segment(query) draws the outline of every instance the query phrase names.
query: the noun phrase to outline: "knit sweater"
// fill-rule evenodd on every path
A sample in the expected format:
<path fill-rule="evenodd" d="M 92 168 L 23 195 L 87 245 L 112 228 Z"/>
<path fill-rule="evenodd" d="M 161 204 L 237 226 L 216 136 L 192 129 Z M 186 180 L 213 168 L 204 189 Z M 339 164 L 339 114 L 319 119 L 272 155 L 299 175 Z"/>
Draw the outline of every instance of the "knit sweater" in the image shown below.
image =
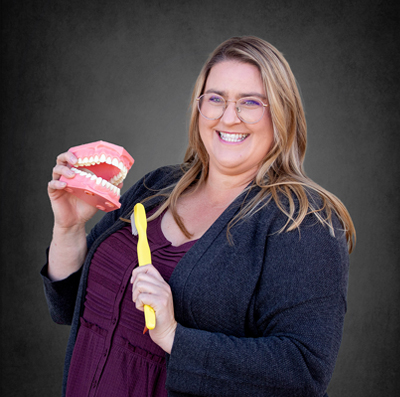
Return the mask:
<path fill-rule="evenodd" d="M 167 356 L 167 376 L 166 387 L 170 397 L 187 396 L 324 396 L 333 372 L 342 337 L 348 280 L 348 256 L 346 239 L 337 217 L 333 217 L 335 236 L 311 214 L 306 216 L 299 229 L 288 232 L 278 233 L 288 219 L 273 201 L 251 216 L 235 224 L 230 230 L 233 243 L 228 242 L 226 231 L 229 222 L 238 212 L 244 201 L 253 198 L 259 188 L 253 188 L 247 196 L 241 195 L 234 201 L 178 263 L 169 282 L 173 294 L 175 317 L 178 324 L 171 354 Z M 45 291 L 51 315 L 55 323 L 72 324 L 66 355 L 64 375 L 64 394 L 69 365 L 83 309 L 89 265 L 94 252 L 103 240 L 126 224 L 118 218 L 128 217 L 135 204 L 152 195 L 158 190 L 175 182 L 183 175 L 178 165 L 161 168 L 148 174 L 122 196 L 120 209 L 105 215 L 87 237 L 88 251 L 85 262 L 80 270 L 64 280 L 51 282 L 46 275 L 46 266 L 42 269 Z M 144 203 L 147 211 L 159 204 L 162 198 L 156 197 Z"/>

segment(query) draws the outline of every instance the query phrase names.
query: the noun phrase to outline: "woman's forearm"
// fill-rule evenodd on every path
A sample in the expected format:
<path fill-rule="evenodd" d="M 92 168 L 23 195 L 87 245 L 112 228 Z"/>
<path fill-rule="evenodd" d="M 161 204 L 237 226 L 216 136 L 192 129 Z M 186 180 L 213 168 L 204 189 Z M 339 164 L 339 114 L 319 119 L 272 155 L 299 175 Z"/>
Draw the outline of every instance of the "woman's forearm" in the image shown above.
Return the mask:
<path fill-rule="evenodd" d="M 48 266 L 48 275 L 51 280 L 58 281 L 66 278 L 70 275 L 78 270 L 82 265 L 86 256 L 87 248 L 85 226 L 83 225 L 78 225 L 67 229 L 55 226 L 53 230 L 53 238 L 50 246 Z"/>

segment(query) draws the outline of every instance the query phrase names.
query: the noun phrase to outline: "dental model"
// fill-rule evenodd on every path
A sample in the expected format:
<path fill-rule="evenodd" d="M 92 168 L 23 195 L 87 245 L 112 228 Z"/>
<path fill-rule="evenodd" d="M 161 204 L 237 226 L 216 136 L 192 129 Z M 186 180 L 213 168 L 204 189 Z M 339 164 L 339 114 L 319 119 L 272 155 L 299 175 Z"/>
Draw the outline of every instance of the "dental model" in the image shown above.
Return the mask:
<path fill-rule="evenodd" d="M 60 180 L 67 183 L 66 191 L 73 194 L 93 206 L 103 211 L 108 212 L 115 210 L 121 207 L 119 200 L 122 183 L 134 162 L 134 160 L 123 147 L 103 141 L 95 142 L 73 147 L 69 149 L 78 159 L 76 164 L 70 169 L 76 174 L 74 178 L 70 179 L 61 176 Z"/>

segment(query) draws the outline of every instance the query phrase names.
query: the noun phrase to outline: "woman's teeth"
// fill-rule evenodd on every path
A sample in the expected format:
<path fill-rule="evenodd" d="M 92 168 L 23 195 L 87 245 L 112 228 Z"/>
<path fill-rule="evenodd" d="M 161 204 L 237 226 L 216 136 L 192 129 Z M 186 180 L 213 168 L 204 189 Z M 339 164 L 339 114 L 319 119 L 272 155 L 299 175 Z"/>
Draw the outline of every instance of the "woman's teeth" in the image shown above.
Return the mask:
<path fill-rule="evenodd" d="M 244 140 L 248 135 L 249 134 L 237 134 L 225 133 L 218 131 L 220 137 L 223 141 L 230 142 L 240 142 Z"/>

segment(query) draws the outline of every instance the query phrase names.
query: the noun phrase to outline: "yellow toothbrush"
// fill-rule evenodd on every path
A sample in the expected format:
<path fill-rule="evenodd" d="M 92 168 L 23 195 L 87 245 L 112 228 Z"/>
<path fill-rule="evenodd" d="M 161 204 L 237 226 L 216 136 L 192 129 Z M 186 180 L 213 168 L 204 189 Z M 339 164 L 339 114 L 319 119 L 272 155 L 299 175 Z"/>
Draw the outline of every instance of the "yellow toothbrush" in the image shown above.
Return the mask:
<path fill-rule="evenodd" d="M 151 264 L 151 255 L 150 248 L 148 243 L 146 231 L 147 231 L 147 222 L 146 215 L 144 207 L 141 203 L 137 203 L 134 208 L 134 219 L 136 228 L 138 232 L 138 240 L 137 251 L 139 266 Z M 146 333 L 146 328 L 150 330 L 154 329 L 156 324 L 156 319 L 154 309 L 148 305 L 145 305 L 144 308 L 146 327 L 143 333 Z"/>

